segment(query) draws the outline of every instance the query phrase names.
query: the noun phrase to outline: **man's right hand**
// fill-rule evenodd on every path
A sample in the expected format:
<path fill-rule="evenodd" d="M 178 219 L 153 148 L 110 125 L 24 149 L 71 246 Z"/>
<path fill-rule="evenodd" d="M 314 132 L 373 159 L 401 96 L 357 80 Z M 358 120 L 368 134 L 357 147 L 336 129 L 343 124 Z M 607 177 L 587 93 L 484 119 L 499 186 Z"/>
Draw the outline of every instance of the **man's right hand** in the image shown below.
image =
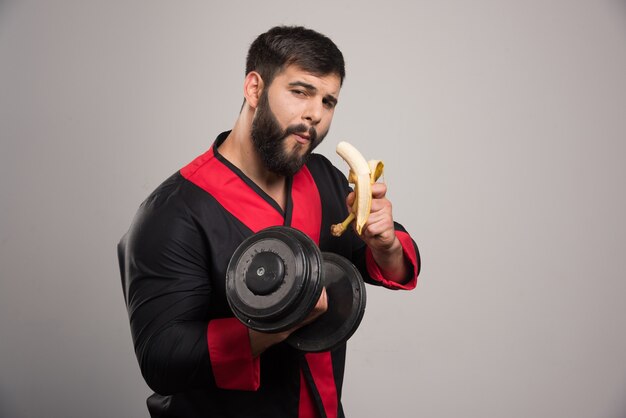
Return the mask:
<path fill-rule="evenodd" d="M 250 329 L 249 330 L 249 335 L 252 352 L 253 357 L 257 357 L 268 348 L 287 339 L 289 335 L 302 327 L 311 323 L 326 312 L 328 308 L 328 300 L 326 290 L 327 289 L 323 288 L 317 303 L 307 317 L 300 323 L 296 326 L 286 331 L 275 333 L 264 333 Z"/>

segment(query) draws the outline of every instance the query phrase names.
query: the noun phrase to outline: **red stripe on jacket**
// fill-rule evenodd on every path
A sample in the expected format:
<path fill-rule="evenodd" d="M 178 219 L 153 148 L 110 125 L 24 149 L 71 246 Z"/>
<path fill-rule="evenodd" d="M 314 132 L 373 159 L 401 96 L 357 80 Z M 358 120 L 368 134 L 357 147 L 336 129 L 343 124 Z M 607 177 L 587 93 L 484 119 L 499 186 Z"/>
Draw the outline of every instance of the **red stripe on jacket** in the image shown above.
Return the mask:
<path fill-rule="evenodd" d="M 213 147 L 180 170 L 182 176 L 210 194 L 229 212 L 255 233 L 270 226 L 283 225 L 284 221 L 283 215 L 255 191 L 240 177 L 216 157 Z M 219 388 L 241 390 L 257 390 L 260 384 L 260 362 L 252 357 L 250 344 L 247 328 L 234 318 L 219 320 L 210 320 L 207 332 L 207 339 L 211 363 L 216 384 Z M 293 178 L 291 194 L 293 206 L 290 225 L 306 234 L 319 246 L 322 215 L 320 195 L 311 173 L 305 165 Z M 328 418 L 337 418 L 338 401 L 330 352 L 305 355 Z M 301 371 L 301 382 L 299 416 L 302 418 L 319 417 L 315 403 Z"/>

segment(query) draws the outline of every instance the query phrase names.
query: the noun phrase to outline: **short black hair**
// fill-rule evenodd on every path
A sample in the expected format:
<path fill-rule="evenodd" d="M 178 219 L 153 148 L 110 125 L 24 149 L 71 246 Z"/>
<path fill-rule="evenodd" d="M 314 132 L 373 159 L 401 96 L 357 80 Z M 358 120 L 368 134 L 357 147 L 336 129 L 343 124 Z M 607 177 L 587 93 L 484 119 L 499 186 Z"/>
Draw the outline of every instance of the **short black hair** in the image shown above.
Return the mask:
<path fill-rule="evenodd" d="M 258 72 L 266 85 L 270 85 L 275 77 L 288 66 L 295 65 L 312 74 L 322 76 L 336 73 L 340 78 L 341 85 L 345 77 L 345 66 L 343 56 L 341 52 L 331 39 L 315 31 L 299 26 L 276 26 L 256 38 L 249 48 L 246 63 L 246 75 L 253 71 Z"/>

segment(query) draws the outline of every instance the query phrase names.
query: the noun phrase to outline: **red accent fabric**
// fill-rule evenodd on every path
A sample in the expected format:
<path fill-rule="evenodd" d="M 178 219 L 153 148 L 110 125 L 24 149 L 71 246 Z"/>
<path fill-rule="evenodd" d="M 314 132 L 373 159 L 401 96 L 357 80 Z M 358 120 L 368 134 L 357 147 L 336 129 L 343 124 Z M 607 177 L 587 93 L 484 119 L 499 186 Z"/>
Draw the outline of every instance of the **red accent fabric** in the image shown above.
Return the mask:
<path fill-rule="evenodd" d="M 309 365 L 313 379 L 317 388 L 323 403 L 327 418 L 337 418 L 338 402 L 333 370 L 332 365 L 332 358 L 330 352 L 324 352 L 320 353 L 307 353 L 305 357 Z"/>
<path fill-rule="evenodd" d="M 284 219 L 282 214 L 248 185 L 232 170 L 216 158 L 212 148 L 180 170 L 182 176 L 209 193 L 229 212 L 251 229 L 255 233 L 270 226 L 283 225 Z M 253 212 L 249 208 L 254 208 Z"/>
<path fill-rule="evenodd" d="M 310 171 L 305 167 L 294 176 L 292 190 L 293 212 L 291 226 L 307 234 L 315 243 L 319 245 L 322 217 L 322 207 L 319 192 Z M 307 354 L 306 358 L 328 418 L 333 418 L 337 417 L 338 402 L 332 366 L 332 359 L 329 352 L 314 354 Z M 319 418 L 317 408 L 310 389 L 301 371 L 300 388 L 299 418 Z"/>
<path fill-rule="evenodd" d="M 312 396 L 311 390 L 308 385 L 302 371 L 300 371 L 300 398 L 299 405 L 298 418 L 319 418 L 318 412 Z"/>
<path fill-rule="evenodd" d="M 235 318 L 226 318 L 224 319 L 214 319 L 209 322 L 207 332 L 207 339 L 211 364 L 216 384 L 221 389 L 256 391 L 260 385 L 260 358 L 253 358 L 249 338 L 248 328 Z"/>
<path fill-rule="evenodd" d="M 402 231 L 396 231 L 396 235 L 402 246 L 404 257 L 413 267 L 414 276 L 407 283 L 403 284 L 397 283 L 386 279 L 383 275 L 379 267 L 376 263 L 369 247 L 366 250 L 366 265 L 369 275 L 375 280 L 381 283 L 381 285 L 387 288 L 395 290 L 411 290 L 415 288 L 417 283 L 418 261 L 413 242 L 410 236 L 406 233 Z"/>
<path fill-rule="evenodd" d="M 314 180 L 306 165 L 293 177 L 292 192 L 293 210 L 292 215 L 291 226 L 307 234 L 315 243 L 319 245 L 322 217 L 322 208 L 320 195 Z"/>

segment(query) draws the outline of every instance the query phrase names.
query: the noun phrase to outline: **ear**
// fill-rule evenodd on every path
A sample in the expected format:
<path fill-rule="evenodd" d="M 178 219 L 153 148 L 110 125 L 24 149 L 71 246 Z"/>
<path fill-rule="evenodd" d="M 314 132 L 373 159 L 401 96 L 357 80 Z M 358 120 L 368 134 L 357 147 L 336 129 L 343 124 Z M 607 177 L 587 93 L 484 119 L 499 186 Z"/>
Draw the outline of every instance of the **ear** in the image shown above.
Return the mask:
<path fill-rule="evenodd" d="M 256 109 L 260 97 L 264 87 L 264 83 L 259 73 L 252 71 L 246 75 L 244 83 L 244 96 L 246 101 L 251 108 Z"/>

